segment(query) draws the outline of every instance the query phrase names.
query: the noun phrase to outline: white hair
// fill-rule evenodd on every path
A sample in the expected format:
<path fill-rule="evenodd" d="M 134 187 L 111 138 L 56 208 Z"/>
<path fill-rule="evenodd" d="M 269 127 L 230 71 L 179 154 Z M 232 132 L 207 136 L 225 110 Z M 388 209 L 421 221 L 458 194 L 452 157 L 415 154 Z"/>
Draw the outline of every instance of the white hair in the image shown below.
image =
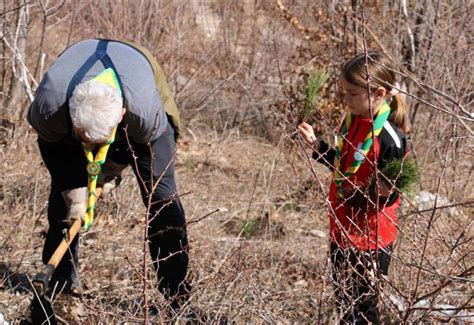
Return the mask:
<path fill-rule="evenodd" d="M 103 143 L 108 140 L 113 130 L 122 119 L 123 101 L 120 91 L 103 83 L 95 81 L 88 81 L 77 85 L 69 101 L 70 114 L 73 126 L 82 130 L 87 141 L 93 143 Z"/>

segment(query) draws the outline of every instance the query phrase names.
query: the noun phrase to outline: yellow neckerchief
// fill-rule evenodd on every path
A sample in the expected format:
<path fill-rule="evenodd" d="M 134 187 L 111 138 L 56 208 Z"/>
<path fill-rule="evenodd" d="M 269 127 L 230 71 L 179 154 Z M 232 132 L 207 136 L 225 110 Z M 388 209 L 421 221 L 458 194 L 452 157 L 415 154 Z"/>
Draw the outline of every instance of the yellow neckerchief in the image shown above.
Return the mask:
<path fill-rule="evenodd" d="M 88 188 L 87 192 L 88 197 L 87 202 L 87 207 L 84 219 L 84 230 L 88 230 L 89 227 L 93 224 L 94 218 L 95 201 L 96 199 L 95 192 L 97 184 L 98 175 L 100 174 L 102 164 L 105 162 L 108 150 L 111 144 L 114 142 L 117 127 L 113 131 L 111 136 L 107 143 L 101 146 L 98 151 L 94 158 L 94 156 L 92 151 L 87 144 L 83 143 L 83 148 L 88 162 L 87 166 L 88 180 Z"/>
<path fill-rule="evenodd" d="M 97 184 L 98 175 L 100 174 L 102 164 L 105 162 L 108 150 L 110 146 L 114 141 L 117 127 L 115 127 L 108 141 L 100 147 L 95 157 L 94 156 L 91 148 L 86 143 L 82 143 L 85 155 L 88 162 L 86 169 L 88 174 L 88 189 L 87 191 L 88 195 L 86 212 L 84 218 L 84 230 L 88 230 L 94 221 L 95 200 L 96 200 L 95 192 Z M 119 90 L 122 94 L 122 91 L 116 75 L 113 69 L 108 68 L 91 80 L 92 81 L 100 82 Z"/>

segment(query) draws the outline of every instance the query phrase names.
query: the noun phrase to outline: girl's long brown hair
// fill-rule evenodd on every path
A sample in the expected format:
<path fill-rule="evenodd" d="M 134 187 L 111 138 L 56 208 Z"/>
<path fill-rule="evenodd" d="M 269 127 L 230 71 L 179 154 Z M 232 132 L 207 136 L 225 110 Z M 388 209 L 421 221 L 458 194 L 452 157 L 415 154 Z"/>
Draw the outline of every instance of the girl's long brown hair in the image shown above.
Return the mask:
<path fill-rule="evenodd" d="M 396 76 L 388 58 L 379 52 L 375 51 L 371 51 L 367 54 L 368 67 L 365 66 L 366 61 L 366 57 L 365 53 L 359 54 L 344 64 L 342 71 L 342 76 L 348 83 L 363 87 L 367 87 L 367 70 L 370 78 L 369 81 L 371 89 L 382 87 L 386 89 L 388 94 L 393 88 L 393 86 L 396 82 Z M 404 132 L 408 132 L 409 130 L 407 112 L 407 108 L 404 98 L 399 94 L 395 94 L 389 104 L 392 111 L 388 120 Z"/>

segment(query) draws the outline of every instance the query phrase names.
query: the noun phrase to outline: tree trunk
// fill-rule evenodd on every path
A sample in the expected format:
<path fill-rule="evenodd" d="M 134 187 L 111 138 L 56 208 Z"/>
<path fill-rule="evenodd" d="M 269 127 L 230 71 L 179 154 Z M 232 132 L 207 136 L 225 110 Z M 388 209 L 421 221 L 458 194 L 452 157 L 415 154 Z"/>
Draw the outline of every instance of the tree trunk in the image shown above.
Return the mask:
<path fill-rule="evenodd" d="M 27 4 L 27 0 L 18 0 L 18 5 L 20 8 L 17 12 L 16 26 L 15 30 L 12 34 L 11 45 L 13 48 L 14 53 L 11 54 L 15 57 L 12 61 L 12 72 L 9 86 L 8 95 L 5 102 L 5 106 L 10 117 L 15 122 L 19 120 L 22 115 L 22 109 L 21 104 L 25 94 L 24 86 L 23 84 L 27 82 L 27 75 L 25 69 L 26 51 L 28 28 L 28 17 L 29 5 Z"/>

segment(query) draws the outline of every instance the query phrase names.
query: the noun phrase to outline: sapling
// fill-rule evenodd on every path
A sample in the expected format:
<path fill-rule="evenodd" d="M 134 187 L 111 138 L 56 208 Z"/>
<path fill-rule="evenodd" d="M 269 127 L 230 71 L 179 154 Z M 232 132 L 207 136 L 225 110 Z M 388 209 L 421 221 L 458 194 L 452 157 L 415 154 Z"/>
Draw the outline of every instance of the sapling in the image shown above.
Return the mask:
<path fill-rule="evenodd" d="M 380 171 L 380 180 L 388 184 L 393 185 L 400 191 L 407 195 L 412 196 L 414 192 L 414 188 L 419 178 L 419 172 L 418 167 L 415 162 L 411 157 L 408 157 L 404 159 L 396 159 L 392 160 L 385 165 Z M 376 184 L 375 183 L 375 177 L 373 177 L 370 182 L 369 189 L 371 193 L 375 193 Z"/>
<path fill-rule="evenodd" d="M 311 72 L 309 76 L 305 91 L 305 102 L 304 106 L 305 112 L 302 122 L 306 122 L 312 114 L 316 113 L 317 101 L 321 99 L 320 93 L 323 86 L 330 76 L 324 68 L 320 68 L 315 71 Z"/>

